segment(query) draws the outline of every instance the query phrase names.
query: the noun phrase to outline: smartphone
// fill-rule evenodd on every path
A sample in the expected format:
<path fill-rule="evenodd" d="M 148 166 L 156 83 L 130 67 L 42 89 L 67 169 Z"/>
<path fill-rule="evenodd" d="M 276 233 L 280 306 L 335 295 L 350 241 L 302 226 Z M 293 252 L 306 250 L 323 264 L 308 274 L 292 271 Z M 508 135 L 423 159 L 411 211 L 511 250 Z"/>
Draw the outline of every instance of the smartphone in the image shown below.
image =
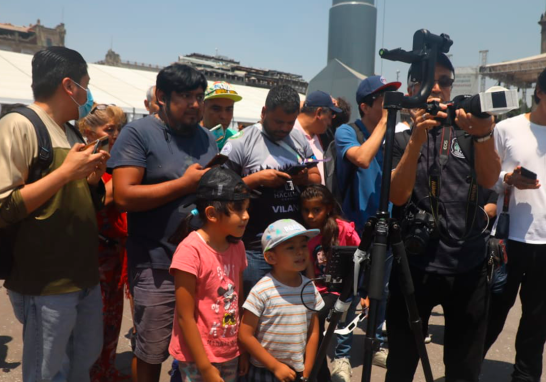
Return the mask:
<path fill-rule="evenodd" d="M 229 157 L 225 155 L 221 154 L 216 154 L 216 156 L 212 158 L 209 162 L 205 167 L 206 168 L 210 168 L 210 167 L 222 165 L 228 161 Z"/>
<path fill-rule="evenodd" d="M 307 166 L 298 164 L 291 167 L 286 170 L 286 173 L 292 176 L 296 175 L 307 167 Z"/>
<path fill-rule="evenodd" d="M 107 135 L 85 145 L 80 151 L 84 151 L 93 146 L 94 147 L 93 152 L 93 154 L 100 152 L 98 151 L 108 146 L 109 142 L 109 136 Z"/>
<path fill-rule="evenodd" d="M 521 176 L 532 180 L 536 180 L 537 178 L 537 174 L 521 166 Z"/>

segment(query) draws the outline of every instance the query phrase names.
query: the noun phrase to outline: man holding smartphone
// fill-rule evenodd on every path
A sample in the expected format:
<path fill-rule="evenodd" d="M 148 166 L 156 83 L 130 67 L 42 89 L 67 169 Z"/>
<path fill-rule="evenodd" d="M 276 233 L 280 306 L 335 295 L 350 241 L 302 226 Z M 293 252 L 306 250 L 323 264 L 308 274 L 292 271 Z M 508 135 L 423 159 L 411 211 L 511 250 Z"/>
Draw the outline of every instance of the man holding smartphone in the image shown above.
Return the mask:
<path fill-rule="evenodd" d="M 502 330 L 507 316 L 516 299 L 519 290 L 522 307 L 522 314 L 515 342 L 516 356 L 512 381 L 540 381 L 542 372 L 543 351 L 546 340 L 546 301 L 544 294 L 546 287 L 546 191 L 539 182 L 546 177 L 546 69 L 538 77 L 534 97 L 536 107 L 531 113 L 523 114 L 500 122 L 495 128 L 494 135 L 497 149 L 501 159 L 502 169 L 494 190 L 499 194 L 498 207 L 502 209 L 505 187 L 512 187 L 509 204 L 510 224 L 507 244 L 507 282 L 501 294 L 492 294 L 485 353 L 495 341 Z"/>
<path fill-rule="evenodd" d="M 114 200 L 119 209 L 127 212 L 128 228 L 127 251 L 130 285 L 134 300 L 134 322 L 136 330 L 136 344 L 134 352 L 137 359 L 137 373 L 139 381 L 159 382 L 161 365 L 169 356 L 168 351 L 174 315 L 175 291 L 173 278 L 168 272 L 176 245 L 169 240 L 181 222 L 192 209 L 187 206 L 190 195 L 194 193 L 202 176 L 209 169 L 203 168 L 218 152 L 214 139 L 209 131 L 199 125 L 203 112 L 203 102 L 207 81 L 202 73 L 189 66 L 176 63 L 161 70 L 157 76 L 156 93 L 160 111 L 147 117 L 130 122 L 123 128 L 113 148 L 108 166 L 113 172 Z"/>
<path fill-rule="evenodd" d="M 319 172 L 315 164 L 292 175 L 287 173 L 290 168 L 300 165 L 306 159 L 315 157 L 305 135 L 293 127 L 300 110 L 300 101 L 298 93 L 290 86 L 282 85 L 271 88 L 262 111 L 262 122 L 246 128 L 228 140 L 221 153 L 230 157 L 226 165 L 240 175 L 248 186 L 260 192 L 262 196 L 251 200 L 249 212 L 250 220 L 243 238 L 247 252 L 248 266 L 244 273 L 244 289 L 247 294 L 257 281 L 272 268 L 265 262 L 261 246 L 261 237 L 268 225 L 277 220 L 286 218 L 301 221 L 299 206 L 300 187 L 321 181 Z"/>
<path fill-rule="evenodd" d="M 95 212 L 103 207 L 105 190 L 101 178 L 105 170 L 109 154 L 103 151 L 93 153 L 93 147 L 84 148 L 83 140 L 74 128 L 66 125 L 68 121 L 86 117 L 93 105 L 86 62 L 78 52 L 64 47 L 50 47 L 36 53 L 32 60 L 32 89 L 35 102 L 28 107 L 42 123 L 51 142 L 49 150 L 44 149 L 30 120 L 18 113 L 11 113 L 0 119 L 0 256 L 6 256 L 10 250 L 6 243 L 12 240 L 13 266 L 6 278 L 5 285 L 16 317 L 23 325 L 22 375 L 24 381 L 44 381 L 63 380 L 89 382 L 90 368 L 98 357 L 102 347 L 102 305 L 98 266 L 98 230 Z M 54 156 L 47 169 L 40 166 L 40 176 L 32 178 L 39 155 L 52 149 Z"/>

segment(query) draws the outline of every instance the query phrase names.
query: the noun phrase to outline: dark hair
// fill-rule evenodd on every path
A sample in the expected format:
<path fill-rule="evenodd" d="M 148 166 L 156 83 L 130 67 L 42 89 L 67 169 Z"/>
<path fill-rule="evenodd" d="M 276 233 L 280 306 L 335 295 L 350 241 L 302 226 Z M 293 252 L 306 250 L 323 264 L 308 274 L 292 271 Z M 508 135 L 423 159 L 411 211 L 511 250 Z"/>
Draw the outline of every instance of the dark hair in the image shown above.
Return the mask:
<path fill-rule="evenodd" d="M 449 70 L 455 75 L 455 70 L 452 63 L 447 55 L 441 52 L 438 52 L 437 59 L 437 65 L 438 65 L 445 68 Z M 408 83 L 412 82 L 410 80 L 414 70 L 415 70 L 415 65 L 411 64 L 409 69 L 408 72 Z"/>
<path fill-rule="evenodd" d="M 201 72 L 188 65 L 177 63 L 171 65 L 164 68 L 158 73 L 156 81 L 156 90 L 160 90 L 164 92 L 168 98 L 171 96 L 172 92 L 181 92 L 193 90 L 200 88 L 206 91 L 207 85 L 207 81 L 205 75 Z"/>
<path fill-rule="evenodd" d="M 321 184 L 314 184 L 307 187 L 302 193 L 300 197 L 302 203 L 306 200 L 317 198 L 320 198 L 322 204 L 331 208 L 331 211 L 321 229 L 322 239 L 321 244 L 324 253 L 328 256 L 332 247 L 338 244 L 339 228 L 336 220 L 341 218 L 342 213 L 339 204 L 329 189 Z"/>
<path fill-rule="evenodd" d="M 269 92 L 266 98 L 265 105 L 268 110 L 272 111 L 278 107 L 281 107 L 284 112 L 288 114 L 299 112 L 300 108 L 300 99 L 299 95 L 296 90 L 291 87 L 287 85 L 279 85 L 272 88 Z"/>
<path fill-rule="evenodd" d="M 540 102 L 540 99 L 537 95 L 537 89 L 541 89 L 541 92 L 546 93 L 546 69 L 544 69 L 539 75 L 536 83 L 533 97 L 536 105 Z"/>
<path fill-rule="evenodd" d="M 378 95 L 379 95 L 386 92 L 387 91 L 392 90 L 392 88 L 387 88 L 379 92 L 370 94 L 362 99 L 358 107 L 360 117 L 362 118 L 364 117 L 364 113 L 361 108 L 360 105 L 363 103 L 367 104 L 368 106 L 372 107 Z"/>
<path fill-rule="evenodd" d="M 334 113 L 334 117 L 332 121 L 332 126 L 334 130 L 338 127 L 349 122 L 351 115 L 351 105 L 344 97 L 339 97 L 337 100 L 337 106 L 343 111 L 340 113 Z"/>
<path fill-rule="evenodd" d="M 204 224 L 207 222 L 205 211 L 206 207 L 212 206 L 216 211 L 229 217 L 233 211 L 241 211 L 246 200 L 228 201 L 223 201 L 199 199 L 195 203 L 196 209 L 201 222 Z M 180 224 L 169 240 L 170 243 L 177 245 L 188 236 L 192 230 L 191 221 L 195 215 L 190 212 Z M 236 193 L 246 193 L 248 190 L 245 185 L 241 183 L 235 186 L 234 191 Z M 227 241 L 231 243 L 236 243 L 242 239 L 231 236 L 227 236 Z"/>
<path fill-rule="evenodd" d="M 310 115 L 314 115 L 318 109 L 320 107 L 316 106 L 308 106 L 304 104 L 300 111 L 300 113 Z"/>
<path fill-rule="evenodd" d="M 77 51 L 64 47 L 54 46 L 38 51 L 34 56 L 32 60 L 32 86 L 33 95 L 35 100 L 43 100 L 47 99 L 53 95 L 64 78 L 69 78 L 78 83 L 87 73 L 87 63 Z"/>

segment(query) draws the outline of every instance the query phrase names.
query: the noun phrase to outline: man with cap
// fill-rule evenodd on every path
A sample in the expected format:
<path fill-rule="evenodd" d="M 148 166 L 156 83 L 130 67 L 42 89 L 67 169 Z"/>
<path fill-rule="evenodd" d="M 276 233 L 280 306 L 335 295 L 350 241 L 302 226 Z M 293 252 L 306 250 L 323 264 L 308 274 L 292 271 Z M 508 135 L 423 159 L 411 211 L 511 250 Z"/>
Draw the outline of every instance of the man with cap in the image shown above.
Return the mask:
<path fill-rule="evenodd" d="M 222 81 L 217 81 L 208 87 L 205 93 L 204 106 L 204 113 L 202 122 L 202 126 L 210 130 L 217 139 L 218 148 L 222 149 L 226 141 L 232 136 L 238 133 L 238 129 L 230 127 L 233 118 L 234 108 L 234 103 L 243 99 L 236 91 L 232 89 L 229 83 Z"/>
<path fill-rule="evenodd" d="M 319 135 L 324 134 L 332 125 L 333 113 L 339 113 L 343 110 L 335 106 L 330 95 L 322 91 L 317 90 L 309 94 L 303 104 L 297 119 L 294 125 L 294 129 L 300 130 L 306 137 L 311 147 L 316 158 L 322 160 L 324 156 L 325 147 L 323 147 Z M 318 168 L 321 176 L 322 184 L 325 184 L 324 171 L 323 163 L 318 163 Z"/>
<path fill-rule="evenodd" d="M 377 212 L 379 205 L 382 174 L 383 152 L 382 146 L 386 130 L 387 112 L 383 108 L 383 97 L 385 92 L 397 90 L 402 85 L 398 82 L 388 83 L 383 76 L 371 76 L 361 82 L 356 93 L 356 99 L 361 119 L 357 120 L 352 124 L 346 124 L 341 126 L 336 130 L 335 139 L 337 158 L 336 168 L 339 189 L 345 192 L 342 207 L 346 217 L 355 223 L 358 233 L 362 231 L 367 220 Z M 338 345 L 336 349 L 334 368 L 332 374 L 333 380 L 345 380 L 350 368 L 350 351 L 352 339 L 352 334 L 338 336 Z M 387 351 L 382 347 L 374 356 L 374 364 L 385 367 Z M 382 343 L 381 328 L 384 319 L 385 303 L 380 307 L 378 338 Z M 349 310 L 349 315 L 345 322 L 349 322 L 354 313 L 355 303 Z M 390 266 L 386 266 L 386 274 L 390 272 Z"/>
<path fill-rule="evenodd" d="M 379 193 L 381 182 L 383 155 L 382 146 L 386 130 L 387 114 L 383 107 L 383 96 L 386 91 L 395 91 L 402 85 L 398 82 L 387 83 L 383 76 L 373 76 L 367 78 L 360 83 L 356 95 L 356 99 L 361 119 L 355 121 L 353 126 L 346 124 L 339 127 L 335 134 L 337 157 L 336 168 L 338 172 L 339 189 L 346 193 L 342 207 L 348 219 L 355 222 L 358 231 L 361 232 L 368 218 L 376 213 L 379 205 Z M 363 140 L 358 140 L 360 135 Z"/>
<path fill-rule="evenodd" d="M 405 242 L 409 244 L 413 231 L 421 245 L 407 246 L 408 260 L 415 289 L 415 299 L 425 333 L 432 310 L 437 304 L 442 306 L 445 318 L 444 357 L 446 381 L 478 382 L 484 349 L 488 299 L 486 245 L 490 233 L 486 230 L 487 219 L 479 207 L 484 205 L 482 188 L 492 188 L 498 179 L 501 168 L 493 137 L 493 118 L 479 119 L 461 109 L 457 110 L 454 126 L 444 126 L 436 119 L 448 117 L 445 112 L 439 112 L 436 116 L 430 115 L 423 109 L 412 111 L 413 129 L 396 134 L 393 150 L 393 164 L 390 200 L 397 206 L 407 205 L 405 211 L 415 213 L 419 211 L 424 218 L 406 219 Z M 389 339 L 386 382 L 412 382 L 419 359 L 413 333 L 410 328 L 403 292 L 397 277 L 392 277 L 386 315 Z M 454 80 L 454 69 L 447 55 L 439 53 L 435 69 L 434 84 L 429 99 L 445 103 L 451 99 L 451 91 Z M 408 92 L 411 97 L 420 91 L 422 75 L 411 65 L 408 78 Z M 430 219 L 434 222 L 424 234 L 417 234 L 418 226 Z"/>

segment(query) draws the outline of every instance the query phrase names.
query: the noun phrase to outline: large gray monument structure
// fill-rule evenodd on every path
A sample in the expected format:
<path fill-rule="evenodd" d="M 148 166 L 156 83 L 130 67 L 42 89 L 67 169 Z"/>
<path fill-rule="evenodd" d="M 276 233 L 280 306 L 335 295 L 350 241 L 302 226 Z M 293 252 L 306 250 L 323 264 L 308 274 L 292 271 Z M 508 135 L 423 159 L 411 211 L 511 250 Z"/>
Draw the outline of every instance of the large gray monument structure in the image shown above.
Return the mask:
<path fill-rule="evenodd" d="M 360 81 L 370 75 L 374 75 L 375 57 L 377 53 L 375 48 L 377 11 L 374 0 L 333 0 L 329 18 L 329 32 L 327 66 L 316 75 L 309 83 L 308 93 L 317 90 L 321 90 L 329 93 L 335 97 L 343 97 L 352 104 L 352 120 L 359 117 L 355 98 L 356 90 Z"/>

